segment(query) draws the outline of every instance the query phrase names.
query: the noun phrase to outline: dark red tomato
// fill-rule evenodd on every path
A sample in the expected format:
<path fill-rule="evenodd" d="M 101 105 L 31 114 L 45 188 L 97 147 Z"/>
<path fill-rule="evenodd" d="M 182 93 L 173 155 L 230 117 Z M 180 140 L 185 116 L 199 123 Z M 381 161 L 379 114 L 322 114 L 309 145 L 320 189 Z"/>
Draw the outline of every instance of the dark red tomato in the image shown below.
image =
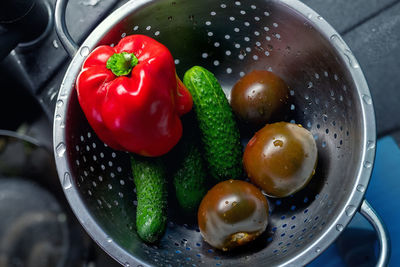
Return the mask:
<path fill-rule="evenodd" d="M 288 105 L 289 91 L 287 84 L 278 76 L 271 72 L 263 70 L 255 70 L 242 77 L 234 86 L 231 92 L 231 106 L 236 115 L 244 122 L 256 126 L 263 126 L 272 119 L 272 120 L 281 119 L 281 114 Z"/>
<path fill-rule="evenodd" d="M 311 133 L 300 125 L 282 122 L 267 125 L 255 134 L 246 147 L 243 158 L 244 167 L 251 181 L 265 191 L 269 196 L 276 197 L 286 197 L 302 189 L 310 180 L 315 172 L 317 160 L 317 147 L 314 139 Z"/>
<path fill-rule="evenodd" d="M 268 224 L 268 216 L 269 208 L 266 198 L 258 188 L 251 184 L 240 180 L 227 180 L 216 185 L 206 194 L 201 203 L 198 212 L 198 222 L 201 233 L 206 242 L 214 247 L 225 251 L 252 241 L 263 232 L 264 232 Z"/>

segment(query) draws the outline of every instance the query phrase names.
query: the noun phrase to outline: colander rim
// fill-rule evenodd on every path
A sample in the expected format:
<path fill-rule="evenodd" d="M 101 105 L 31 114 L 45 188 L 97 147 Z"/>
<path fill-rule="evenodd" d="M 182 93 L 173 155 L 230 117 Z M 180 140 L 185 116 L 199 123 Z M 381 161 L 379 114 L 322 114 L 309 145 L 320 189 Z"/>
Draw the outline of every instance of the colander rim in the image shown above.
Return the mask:
<path fill-rule="evenodd" d="M 128 2 L 113 12 L 96 27 L 83 43 L 69 65 L 62 82 L 57 99 L 57 103 L 63 103 L 56 106 L 53 124 L 53 143 L 55 160 L 59 177 L 61 184 L 64 184 L 66 179 L 71 179 L 71 169 L 66 152 L 59 156 L 56 148 L 61 144 L 65 145 L 68 108 L 70 103 L 75 81 L 85 57 L 81 55 L 82 48 L 91 51 L 106 34 L 118 23 L 134 11 L 159 0 L 137 0 Z M 369 89 L 361 68 L 353 68 L 343 50 L 351 51 L 347 45 L 333 27 L 316 12 L 298 0 L 272 0 L 282 4 L 309 19 L 313 26 L 328 40 L 335 35 L 342 44 L 341 49 L 333 45 L 332 46 L 349 71 L 357 89 L 363 120 L 362 131 L 363 129 L 361 156 L 359 163 L 356 184 L 367 187 L 372 173 L 372 168 L 364 168 L 363 162 L 368 161 L 373 164 L 375 156 L 375 149 L 376 137 L 375 115 L 372 102 L 362 100 L 371 96 Z M 79 188 L 72 182 L 68 188 L 63 186 L 64 193 L 75 215 L 86 231 L 99 246 L 118 262 L 126 266 L 142 265 L 147 266 L 148 264 L 136 258 L 115 242 L 110 242 L 107 234 L 94 219 L 90 214 L 79 194 Z M 336 226 L 341 225 L 346 227 L 355 214 L 348 216 L 343 208 L 336 220 L 331 222 L 327 230 L 317 241 L 304 246 L 303 252 L 288 260 L 284 265 L 291 265 L 295 266 L 304 265 L 310 262 L 323 252 L 340 234 Z M 354 186 L 344 207 L 351 206 L 360 207 L 366 191 L 359 192 Z"/>

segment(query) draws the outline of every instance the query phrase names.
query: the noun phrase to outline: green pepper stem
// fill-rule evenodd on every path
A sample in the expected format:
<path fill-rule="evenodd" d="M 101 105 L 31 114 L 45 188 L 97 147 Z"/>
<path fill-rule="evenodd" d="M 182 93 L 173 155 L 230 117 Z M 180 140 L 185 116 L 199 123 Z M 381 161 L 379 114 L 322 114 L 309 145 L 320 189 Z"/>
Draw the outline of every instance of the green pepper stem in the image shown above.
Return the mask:
<path fill-rule="evenodd" d="M 112 71 L 114 75 L 119 76 L 129 75 L 131 72 L 134 66 L 138 65 L 138 60 L 136 56 L 132 53 L 123 52 L 121 53 L 116 53 L 111 56 L 107 61 L 106 66 L 106 68 L 111 70 Z"/>

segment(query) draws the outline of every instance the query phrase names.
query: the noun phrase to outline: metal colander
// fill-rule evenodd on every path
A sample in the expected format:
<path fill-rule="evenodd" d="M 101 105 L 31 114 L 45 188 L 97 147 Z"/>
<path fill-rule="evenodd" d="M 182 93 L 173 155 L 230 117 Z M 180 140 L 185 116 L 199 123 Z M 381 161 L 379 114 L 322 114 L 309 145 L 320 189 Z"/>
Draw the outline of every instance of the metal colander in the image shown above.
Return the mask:
<path fill-rule="evenodd" d="M 54 143 L 57 166 L 61 182 L 68 200 L 80 222 L 96 242 L 115 259 L 126 266 L 154 265 L 159 266 L 217 266 L 304 265 L 316 257 L 334 241 L 359 209 L 373 222 L 382 238 L 380 264 L 386 264 L 389 247 L 385 229 L 363 198 L 372 170 L 376 142 L 374 113 L 369 90 L 359 65 L 350 50 L 335 30 L 315 12 L 297 0 L 270 1 L 266 0 L 239 1 L 217 0 L 192 1 L 188 0 L 138 0 L 129 2 L 114 12 L 93 31 L 78 50 L 65 28 L 64 16 L 66 1 L 59 0 L 56 7 L 56 21 L 58 33 L 66 49 L 71 55 L 75 54 L 61 86 L 56 107 L 54 125 Z M 100 44 L 114 45 L 125 35 L 140 34 L 151 36 L 167 46 L 174 56 L 178 75 L 194 65 L 201 65 L 215 74 L 229 99 L 230 89 L 239 78 L 254 69 L 265 69 L 276 73 L 288 83 L 293 102 L 290 108 L 289 121 L 299 123 L 312 132 L 319 148 L 319 163 L 316 175 L 305 189 L 293 196 L 281 199 L 269 199 L 271 214 L 267 230 L 252 246 L 226 253 L 214 249 L 204 242 L 195 221 L 184 221 L 172 203 L 169 209 L 169 220 L 165 235 L 157 245 L 149 245 L 142 242 L 135 231 L 136 196 L 130 166 L 128 153 L 113 150 L 99 140 L 87 122 L 77 100 L 74 83 L 83 62 L 90 51 Z"/>

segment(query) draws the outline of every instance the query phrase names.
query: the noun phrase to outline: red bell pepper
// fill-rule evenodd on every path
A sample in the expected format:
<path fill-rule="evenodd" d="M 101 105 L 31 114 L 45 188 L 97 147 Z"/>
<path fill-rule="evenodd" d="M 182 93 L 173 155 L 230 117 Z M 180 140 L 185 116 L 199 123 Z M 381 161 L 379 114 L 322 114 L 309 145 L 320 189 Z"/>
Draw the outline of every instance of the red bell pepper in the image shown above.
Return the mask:
<path fill-rule="evenodd" d="M 159 156 L 168 152 L 180 140 L 182 133 L 182 125 L 179 117 L 192 109 L 192 99 L 190 93 L 176 75 L 173 57 L 166 47 L 152 38 L 141 35 L 132 35 L 124 38 L 114 47 L 102 45 L 96 48 L 86 59 L 76 82 L 76 88 L 80 105 L 89 123 L 100 139 L 114 149 L 127 151 L 146 156 Z"/>

